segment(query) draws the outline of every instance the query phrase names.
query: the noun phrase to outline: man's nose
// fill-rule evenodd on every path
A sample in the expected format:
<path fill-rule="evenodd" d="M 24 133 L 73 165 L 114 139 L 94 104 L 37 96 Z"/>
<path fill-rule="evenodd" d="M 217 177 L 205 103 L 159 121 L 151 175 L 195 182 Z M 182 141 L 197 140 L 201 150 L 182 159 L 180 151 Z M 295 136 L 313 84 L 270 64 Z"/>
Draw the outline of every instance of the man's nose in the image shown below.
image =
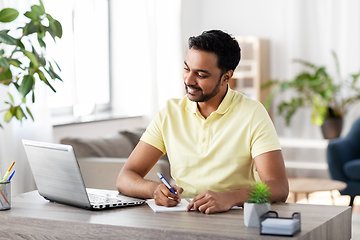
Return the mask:
<path fill-rule="evenodd" d="M 184 81 L 186 85 L 196 85 L 196 78 L 194 73 L 190 72 L 188 73 L 184 73 Z"/>

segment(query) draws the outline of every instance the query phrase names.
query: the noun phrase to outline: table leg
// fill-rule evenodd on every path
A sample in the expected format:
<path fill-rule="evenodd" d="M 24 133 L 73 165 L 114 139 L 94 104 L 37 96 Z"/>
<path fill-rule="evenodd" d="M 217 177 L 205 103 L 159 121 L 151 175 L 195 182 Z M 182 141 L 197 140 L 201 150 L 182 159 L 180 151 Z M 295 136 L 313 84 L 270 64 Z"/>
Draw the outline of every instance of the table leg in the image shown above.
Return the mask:
<path fill-rule="evenodd" d="M 309 204 L 309 193 L 306 193 L 307 204 Z"/>
<path fill-rule="evenodd" d="M 298 202 L 297 201 L 297 193 L 294 193 L 294 203 Z"/>
<path fill-rule="evenodd" d="M 333 191 L 330 190 L 332 201 L 332 205 L 335 205 L 334 196 L 333 195 Z"/>

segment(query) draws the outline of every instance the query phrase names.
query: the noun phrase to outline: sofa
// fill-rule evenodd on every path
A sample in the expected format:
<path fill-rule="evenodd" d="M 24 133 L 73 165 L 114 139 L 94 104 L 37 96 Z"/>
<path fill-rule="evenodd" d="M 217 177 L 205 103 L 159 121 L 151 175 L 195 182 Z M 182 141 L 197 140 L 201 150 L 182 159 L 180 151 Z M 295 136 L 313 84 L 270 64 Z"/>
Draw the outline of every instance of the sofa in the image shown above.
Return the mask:
<path fill-rule="evenodd" d="M 138 143 L 141 136 L 145 129 L 135 129 L 131 130 L 118 132 L 99 138 L 83 138 L 69 137 L 61 139 L 59 143 L 73 146 L 76 157 L 77 157 L 85 185 L 88 188 L 92 188 L 116 190 L 116 181 L 119 173 L 132 151 Z M 145 177 L 145 179 L 160 182 L 156 172 L 162 173 L 169 181 L 173 183 L 173 181 L 170 176 L 170 166 L 166 155 L 164 155 L 155 165 Z"/>

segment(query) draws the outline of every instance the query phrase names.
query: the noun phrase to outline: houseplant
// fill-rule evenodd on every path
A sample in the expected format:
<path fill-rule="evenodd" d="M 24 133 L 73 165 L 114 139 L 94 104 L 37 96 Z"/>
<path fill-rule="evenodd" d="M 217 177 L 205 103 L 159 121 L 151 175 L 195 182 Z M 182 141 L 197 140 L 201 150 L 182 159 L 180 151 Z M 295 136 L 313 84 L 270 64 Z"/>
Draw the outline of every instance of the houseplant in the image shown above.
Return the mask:
<path fill-rule="evenodd" d="M 340 135 L 342 124 L 342 120 L 351 105 L 360 99 L 360 87 L 356 85 L 360 76 L 360 72 L 355 74 L 350 75 L 348 79 L 343 79 L 341 75 L 338 59 L 336 53 L 332 51 L 336 69 L 336 79 L 330 76 L 324 66 L 318 66 L 309 62 L 298 59 L 293 61 L 307 67 L 307 70 L 299 74 L 291 81 L 284 81 L 272 80 L 262 86 L 262 88 L 266 88 L 271 87 L 272 89 L 266 101 L 265 105 L 269 110 L 274 93 L 283 92 L 289 90 L 295 90 L 296 94 L 292 96 L 290 100 L 281 101 L 278 106 L 278 110 L 279 114 L 285 117 L 286 123 L 288 126 L 294 113 L 301 107 L 310 106 L 312 110 L 312 123 L 316 125 L 322 126 L 323 134 L 325 138 L 334 138 Z M 338 127 L 338 129 L 334 131 L 334 127 Z M 333 131 L 328 134 L 327 130 Z M 326 129 L 329 125 L 331 127 Z"/>
<path fill-rule="evenodd" d="M 54 60 L 50 60 L 46 54 L 46 45 L 45 41 L 46 33 L 50 34 L 54 41 L 56 37 L 62 38 L 62 27 L 59 21 L 53 19 L 51 15 L 45 12 L 44 4 L 39 0 L 40 4 L 31 6 L 31 10 L 26 12 L 24 16 L 30 21 L 26 23 L 19 21 L 15 21 L 19 15 L 18 10 L 11 8 L 5 8 L 0 11 L 0 23 L 11 23 L 12 29 L 4 29 L 0 31 L 0 83 L 7 86 L 13 85 L 19 94 L 19 96 L 13 96 L 8 90 L 8 101 L 5 102 L 6 109 L 0 109 L 0 112 L 5 112 L 4 121 L 8 122 L 14 117 L 20 121 L 29 117 L 34 120 L 33 116 L 26 102 L 26 96 L 32 92 L 32 102 L 35 103 L 35 81 L 39 80 L 45 83 L 49 88 L 55 92 L 55 90 L 50 83 L 48 79 L 61 80 L 60 76 L 55 72 L 54 64 L 59 72 L 60 68 Z"/>
<path fill-rule="evenodd" d="M 258 182 L 251 187 L 252 189 L 248 195 L 250 198 L 244 202 L 244 222 L 247 227 L 259 227 L 260 225 L 260 216 L 264 214 L 269 211 L 270 211 L 270 202 L 268 199 L 271 195 L 270 189 L 265 183 L 261 182 Z"/>

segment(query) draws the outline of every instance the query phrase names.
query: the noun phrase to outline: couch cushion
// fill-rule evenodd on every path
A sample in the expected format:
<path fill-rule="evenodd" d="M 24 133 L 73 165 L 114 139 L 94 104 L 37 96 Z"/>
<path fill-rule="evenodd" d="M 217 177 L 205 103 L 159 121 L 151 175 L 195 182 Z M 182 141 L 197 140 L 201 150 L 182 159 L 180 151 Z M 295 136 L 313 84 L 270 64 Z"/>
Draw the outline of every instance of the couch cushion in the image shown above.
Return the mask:
<path fill-rule="evenodd" d="M 122 134 L 117 133 L 101 138 L 65 138 L 60 141 L 61 143 L 73 146 L 75 153 L 78 158 L 91 157 L 97 157 L 120 158 L 128 158 L 133 149 L 133 144 L 127 137 Z"/>
<path fill-rule="evenodd" d="M 130 131 L 122 131 L 119 133 L 127 137 L 129 141 L 133 144 L 133 148 L 135 148 L 139 141 L 142 135 L 146 129 L 140 129 L 142 128 Z M 167 153 L 160 158 L 161 159 L 169 161 L 168 160 Z"/>
<path fill-rule="evenodd" d="M 350 161 L 345 164 L 344 165 L 344 172 L 347 177 L 353 180 L 360 180 L 360 159 L 355 159 L 351 161 Z"/>
<path fill-rule="evenodd" d="M 141 137 L 145 130 L 146 129 L 135 129 L 137 130 L 126 131 L 122 131 L 119 133 L 123 135 L 133 144 L 133 148 L 135 148 L 139 141 Z"/>

